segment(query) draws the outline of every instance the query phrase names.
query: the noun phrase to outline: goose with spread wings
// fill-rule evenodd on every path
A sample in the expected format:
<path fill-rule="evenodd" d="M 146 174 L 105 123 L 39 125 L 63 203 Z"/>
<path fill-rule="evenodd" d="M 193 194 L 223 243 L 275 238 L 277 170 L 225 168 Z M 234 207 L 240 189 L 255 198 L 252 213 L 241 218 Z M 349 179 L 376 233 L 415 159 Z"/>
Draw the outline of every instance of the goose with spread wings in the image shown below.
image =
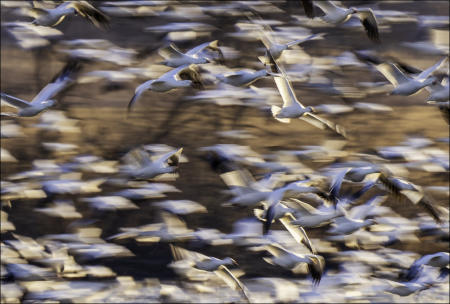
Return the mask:
<path fill-rule="evenodd" d="M 231 288 L 235 290 L 239 290 L 247 301 L 249 300 L 247 288 L 242 283 L 227 267 L 229 265 L 237 265 L 236 261 L 229 257 L 222 259 L 212 257 L 196 252 L 187 250 L 178 246 L 170 244 L 171 251 L 174 261 L 169 265 L 179 273 L 189 271 L 189 268 L 193 268 L 202 271 L 213 272 L 225 282 Z"/>
<path fill-rule="evenodd" d="M 319 255 L 313 254 L 303 254 L 291 251 L 284 248 L 280 245 L 276 243 L 255 247 L 250 250 L 255 251 L 265 250 L 270 253 L 274 257 L 264 257 L 263 259 L 268 263 L 274 265 L 280 266 L 286 269 L 290 270 L 294 273 L 298 273 L 300 268 L 299 267 L 301 264 L 306 263 L 308 267 L 308 270 L 311 275 L 314 285 L 319 284 L 322 277 L 325 265 L 325 261 L 323 257 Z"/>
<path fill-rule="evenodd" d="M 437 84 L 437 79 L 431 75 L 434 71 L 440 68 L 448 59 L 448 57 L 444 57 L 435 64 L 421 72 L 421 73 L 414 77 L 407 76 L 402 72 L 396 64 L 388 63 L 383 63 L 376 65 L 377 70 L 395 87 L 390 94 L 393 95 L 401 95 L 406 96 L 411 95 L 428 86 Z"/>
<path fill-rule="evenodd" d="M 268 57 L 271 64 L 271 71 L 282 75 L 273 77 L 283 101 L 283 107 L 281 108 L 272 104 L 271 110 L 273 117 L 279 121 L 285 123 L 289 123 L 291 118 L 299 118 L 321 129 L 330 129 L 335 133 L 343 137 L 346 137 L 346 130 L 341 126 L 314 114 L 315 111 L 313 107 L 309 106 L 305 107 L 297 98 L 293 88 L 284 69 L 277 64 L 269 51 L 266 51 L 266 57 Z"/>
<path fill-rule="evenodd" d="M 158 79 L 149 80 L 140 85 L 135 89 L 135 93 L 131 99 L 128 105 L 128 113 L 134 104 L 138 99 L 146 90 L 150 90 L 158 92 L 165 92 L 177 88 L 187 87 L 202 88 L 203 86 L 200 74 L 196 65 L 194 63 L 189 65 L 184 65 L 177 68 L 173 69 L 159 77 Z"/>
<path fill-rule="evenodd" d="M 224 60 L 223 54 L 218 46 L 218 39 L 210 42 L 206 42 L 195 47 L 185 53 L 180 50 L 172 43 L 169 46 L 159 49 L 158 52 L 164 59 L 163 64 L 172 67 L 177 67 L 188 64 L 202 64 L 207 63 L 214 59 L 211 53 L 217 53 L 220 61 Z"/>
<path fill-rule="evenodd" d="M 78 62 L 71 61 L 65 65 L 62 71 L 57 75 L 55 77 L 53 81 L 45 86 L 30 102 L 24 100 L 7 94 L 2 92 L 0 98 L 10 105 L 19 109 L 18 113 L 1 113 L 2 116 L 9 116 L 30 117 L 35 116 L 53 106 L 57 102 L 53 98 L 69 86 L 74 83 L 74 75 L 82 68 Z"/>
<path fill-rule="evenodd" d="M 46 26 L 55 26 L 62 22 L 66 16 L 71 15 L 79 15 L 83 17 L 96 26 L 100 28 L 107 28 L 109 25 L 109 17 L 101 11 L 86 1 L 69 1 L 63 3 L 57 7 L 52 9 L 38 8 L 32 8 L 30 13 L 36 19 L 31 22 L 35 25 Z"/>
<path fill-rule="evenodd" d="M 320 16 L 321 20 L 322 20 L 328 23 L 337 25 L 345 22 L 349 20 L 353 14 L 357 14 L 357 15 L 369 38 L 370 39 L 375 42 L 379 42 L 379 33 L 377 21 L 375 16 L 373 12 L 370 8 L 345 8 L 337 6 L 333 1 L 322 1 L 302 0 L 303 8 L 304 6 L 305 14 L 311 19 L 317 16 L 314 10 L 314 6 L 318 7 L 323 11 L 324 15 Z"/>

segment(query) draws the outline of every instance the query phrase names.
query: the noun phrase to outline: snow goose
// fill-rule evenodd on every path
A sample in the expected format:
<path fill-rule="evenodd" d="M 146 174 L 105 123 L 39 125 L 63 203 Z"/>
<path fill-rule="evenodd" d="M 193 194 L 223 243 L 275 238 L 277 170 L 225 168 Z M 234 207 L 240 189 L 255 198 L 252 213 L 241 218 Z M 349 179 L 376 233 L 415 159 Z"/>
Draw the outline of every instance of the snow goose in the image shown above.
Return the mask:
<path fill-rule="evenodd" d="M 228 73 L 221 75 L 222 74 L 215 75 L 220 81 L 230 85 L 238 87 L 243 86 L 247 86 L 251 84 L 261 78 L 273 74 L 265 69 L 263 69 L 256 71 L 251 71 L 243 69 L 243 70 L 237 71 L 233 73 Z"/>
<path fill-rule="evenodd" d="M 135 93 L 131 99 L 128 105 L 128 112 L 130 111 L 132 106 L 138 99 L 146 90 L 150 90 L 158 92 L 165 92 L 175 88 L 187 87 L 192 86 L 196 88 L 202 87 L 202 85 L 199 72 L 195 64 L 188 65 L 184 65 L 169 71 L 157 79 L 149 80 L 140 85 L 135 89 Z"/>
<path fill-rule="evenodd" d="M 379 182 L 392 194 L 399 200 L 402 196 L 406 198 L 411 202 L 416 205 L 418 205 L 425 209 L 427 213 L 429 213 L 437 223 L 441 223 L 441 215 L 438 209 L 435 207 L 433 202 L 429 196 L 425 194 L 421 187 L 410 182 L 397 177 L 392 176 L 385 170 L 380 170 L 377 172 L 372 174 L 368 174 L 364 180 L 370 180 L 375 182 Z"/>
<path fill-rule="evenodd" d="M 109 24 L 109 17 L 86 1 L 69 1 L 63 3 L 54 9 L 36 8 L 31 9 L 31 14 L 36 18 L 32 22 L 32 24 L 44 26 L 55 26 L 62 22 L 66 16 L 71 15 L 79 15 L 85 18 L 96 26 L 100 28 L 106 28 Z"/>
<path fill-rule="evenodd" d="M 1 113 L 1 115 L 9 116 L 30 117 L 35 116 L 43 111 L 48 109 L 56 103 L 52 98 L 65 89 L 74 82 L 74 74 L 80 70 L 80 66 L 78 62 L 71 62 L 67 63 L 60 73 L 36 95 L 31 102 L 20 99 L 4 93 L 1 93 L 1 98 L 12 106 L 17 108 L 20 110 L 16 113 Z"/>
<path fill-rule="evenodd" d="M 247 301 L 249 301 L 248 292 L 247 288 L 242 283 L 228 268 L 227 265 L 237 265 L 237 263 L 234 259 L 227 257 L 223 259 L 207 256 L 197 252 L 187 250 L 183 248 L 170 244 L 171 253 L 175 261 L 169 265 L 176 270 L 186 271 L 186 265 L 202 271 L 213 272 L 225 282 L 231 288 L 235 290 L 239 290 Z"/>
<path fill-rule="evenodd" d="M 253 251 L 265 250 L 269 252 L 273 257 L 265 257 L 263 258 L 267 263 L 283 267 L 283 268 L 291 270 L 294 273 L 298 273 L 299 269 L 298 268 L 299 265 L 305 263 L 308 265 L 308 269 L 312 277 L 313 283 L 315 285 L 319 284 L 322 277 L 323 272 L 325 264 L 324 258 L 321 256 L 313 254 L 303 254 L 291 251 L 284 248 L 280 244 L 272 243 L 274 244 L 265 245 L 257 247 L 252 248 Z"/>
<path fill-rule="evenodd" d="M 440 272 L 444 272 L 446 267 L 450 264 L 450 256 L 448 252 L 436 252 L 438 253 L 430 254 L 426 255 L 418 259 L 410 266 L 406 275 L 406 278 L 409 280 L 415 279 L 419 273 L 423 268 L 424 265 L 428 265 L 434 267 L 438 267 L 443 270 Z"/>
<path fill-rule="evenodd" d="M 376 65 L 377 70 L 384 75 L 389 82 L 394 86 L 394 90 L 389 94 L 394 95 L 401 95 L 406 96 L 411 95 L 426 87 L 430 85 L 436 85 L 437 81 L 435 77 L 429 77 L 432 73 L 440 67 L 449 57 L 445 57 L 432 66 L 423 71 L 419 74 L 413 78 L 405 75 L 399 68 L 397 65 L 390 63 L 384 63 Z"/>
<path fill-rule="evenodd" d="M 197 46 L 190 50 L 185 53 L 181 52 L 172 42 L 169 46 L 159 49 L 158 53 L 164 58 L 163 64 L 172 67 L 177 67 L 188 64 L 202 64 L 210 62 L 211 52 L 215 52 L 219 55 L 219 60 L 224 60 L 223 54 L 218 46 L 218 40 L 215 40 L 211 42 L 206 42 Z"/>
<path fill-rule="evenodd" d="M 333 1 L 322 1 L 302 0 L 303 6 L 305 10 L 305 14 L 310 18 L 316 17 L 314 10 L 313 5 L 318 6 L 324 13 L 324 15 L 319 17 L 325 22 L 336 25 L 343 23 L 347 21 L 351 18 L 352 14 L 356 13 L 369 38 L 370 39 L 375 42 L 379 42 L 379 34 L 377 21 L 375 16 L 373 12 L 370 8 L 345 8 L 337 6 Z"/>
<path fill-rule="evenodd" d="M 136 160 L 136 164 L 129 164 L 123 168 L 124 173 L 134 178 L 141 179 L 150 179 L 162 174 L 167 173 L 173 173 L 177 169 L 179 161 L 183 148 L 181 148 L 166 153 L 153 160 L 151 160 L 148 154 L 144 151 L 140 149 L 134 150 L 131 152 L 130 156 Z"/>
<path fill-rule="evenodd" d="M 299 118 L 321 129 L 329 129 L 341 136 L 346 137 L 346 130 L 341 126 L 318 116 L 312 113 L 316 112 L 313 107 L 309 106 L 306 107 L 298 101 L 293 88 L 284 69 L 276 63 L 272 55 L 267 50 L 266 56 L 270 62 L 271 70 L 273 72 L 281 74 L 281 76 L 275 76 L 274 79 L 276 85 L 283 100 L 283 107 L 281 108 L 272 104 L 271 110 L 274 118 L 283 123 L 289 123 L 291 118 Z"/>

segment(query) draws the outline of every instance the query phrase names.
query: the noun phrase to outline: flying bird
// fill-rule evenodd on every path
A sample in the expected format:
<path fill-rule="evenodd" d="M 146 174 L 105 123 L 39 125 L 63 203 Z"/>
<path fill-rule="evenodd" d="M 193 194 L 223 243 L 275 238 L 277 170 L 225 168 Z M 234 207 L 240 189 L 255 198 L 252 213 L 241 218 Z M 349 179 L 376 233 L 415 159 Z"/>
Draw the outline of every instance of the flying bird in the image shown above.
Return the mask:
<path fill-rule="evenodd" d="M 336 25 L 339 24 L 344 23 L 350 19 L 353 14 L 357 14 L 357 15 L 369 38 L 370 39 L 375 42 L 379 42 L 379 34 L 377 21 L 375 16 L 373 12 L 370 8 L 345 8 L 337 6 L 333 1 L 322 1 L 302 0 L 303 8 L 304 6 L 305 14 L 311 19 L 317 16 L 315 12 L 313 7 L 314 5 L 320 8 L 325 14 L 319 17 L 324 21 L 328 23 Z"/>
<path fill-rule="evenodd" d="M 195 64 L 191 64 L 189 65 L 184 65 L 177 68 L 171 70 L 163 75 L 157 79 L 150 80 L 145 82 L 137 87 L 133 96 L 128 105 L 128 112 L 130 111 L 133 105 L 138 99 L 146 90 L 150 90 L 158 92 L 165 92 L 175 88 L 188 87 L 201 88 L 203 87 L 200 74 Z"/>
<path fill-rule="evenodd" d="M 202 64 L 207 63 L 213 60 L 211 57 L 211 52 L 216 52 L 219 57 L 219 62 L 224 60 L 223 54 L 218 46 L 218 40 L 203 43 L 184 53 L 181 51 L 172 43 L 169 46 L 159 49 L 158 52 L 164 59 L 163 64 L 172 67 L 177 67 L 188 64 Z"/>
<path fill-rule="evenodd" d="M 2 92 L 1 95 L 2 100 L 6 101 L 10 105 L 19 109 L 18 113 L 1 113 L 1 115 L 8 116 L 30 117 L 35 116 L 53 106 L 57 102 L 53 98 L 59 93 L 74 83 L 74 76 L 81 68 L 80 64 L 75 61 L 69 61 L 64 67 L 61 72 L 56 75 L 52 81 L 48 84 L 29 102 Z"/>
<path fill-rule="evenodd" d="M 57 7 L 53 9 L 37 8 L 36 7 L 32 8 L 30 12 L 35 18 L 31 23 L 35 25 L 48 26 L 55 26 L 62 22 L 66 16 L 71 15 L 79 15 L 83 17 L 96 26 L 100 28 L 107 28 L 109 25 L 109 17 L 101 11 L 86 1 L 69 1 L 63 3 Z"/>

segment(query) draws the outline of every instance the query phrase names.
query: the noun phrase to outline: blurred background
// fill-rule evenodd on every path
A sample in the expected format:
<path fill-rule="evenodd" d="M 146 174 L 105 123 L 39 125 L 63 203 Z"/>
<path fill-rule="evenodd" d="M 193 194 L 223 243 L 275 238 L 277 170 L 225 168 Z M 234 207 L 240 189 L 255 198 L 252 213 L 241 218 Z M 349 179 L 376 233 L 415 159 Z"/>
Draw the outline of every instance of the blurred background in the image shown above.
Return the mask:
<path fill-rule="evenodd" d="M 80 227 L 96 227 L 102 241 L 120 232 L 120 227 L 133 227 L 160 222 L 160 209 L 153 203 L 165 200 L 192 200 L 204 206 L 208 211 L 180 216 L 190 229 L 201 227 L 231 233 L 236 220 L 254 216 L 251 209 L 227 208 L 220 205 L 230 199 L 226 186 L 208 162 L 208 155 L 202 148 L 222 144 L 232 144 L 249 148 L 265 162 L 283 160 L 281 151 L 300 151 L 337 144 L 343 154 L 301 158 L 302 164 L 314 171 L 336 162 L 349 161 L 356 153 L 366 153 L 386 158 L 386 162 L 401 165 L 409 171 L 404 177 L 415 184 L 441 190 L 431 193 L 437 205 L 448 208 L 448 147 L 449 128 L 438 107 L 426 103 L 428 91 L 423 90 L 411 96 L 396 96 L 370 91 L 374 83 L 386 81 L 384 76 L 356 57 L 355 51 L 370 50 L 383 60 L 401 63 L 423 71 L 448 54 L 449 32 L 449 1 L 341 1 L 344 6 L 371 7 L 377 16 L 381 43 L 377 44 L 368 39 L 357 19 L 336 27 L 307 19 L 299 1 L 94 1 L 94 5 L 110 17 L 110 27 L 106 30 L 99 29 L 78 16 L 70 16 L 46 33 L 36 33 L 13 22 L 30 22 L 34 18 L 27 16 L 29 1 L 1 1 L 1 91 L 29 101 L 57 74 L 71 57 L 81 60 L 82 68 L 75 83 L 59 97 L 56 106 L 32 118 L 2 117 L 1 147 L 2 207 L 14 229 L 2 229 L 2 242 L 18 239 L 12 233 L 34 239 L 71 233 Z M 350 137 L 346 142 L 300 120 L 285 125 L 272 118 L 269 105 L 282 103 L 272 78 L 265 77 L 251 84 L 257 89 L 242 87 L 223 88 L 211 75 L 223 71 L 212 62 L 201 67 L 206 89 L 182 88 L 163 93 L 146 91 L 127 116 L 127 105 L 138 85 L 171 69 L 163 65 L 158 50 L 172 42 L 184 52 L 204 42 L 217 40 L 224 55 L 226 69 L 265 69 L 257 57 L 264 54 L 264 47 L 251 30 L 251 23 L 245 13 L 245 7 L 251 7 L 273 30 L 272 36 L 281 43 L 303 38 L 313 33 L 324 33 L 324 39 L 308 41 L 283 53 L 283 61 L 299 100 L 305 105 L 316 106 L 324 117 L 344 127 Z M 220 296 L 219 301 L 238 301 L 223 286 L 216 295 L 208 294 L 203 298 L 178 281 L 172 269 L 166 266 L 172 260 L 167 243 L 140 243 L 130 239 L 111 241 L 124 249 L 95 258 L 75 257 L 80 265 L 102 265 L 113 272 L 105 277 L 57 278 L 40 273 L 37 278 L 19 278 L 2 262 L 2 301 L 18 299 L 65 299 L 61 294 L 47 294 L 30 286 L 32 281 L 79 282 L 83 280 L 104 284 L 99 290 L 119 281 L 124 290 L 137 290 L 116 278 L 126 278 L 147 287 L 135 294 L 121 293 L 106 301 L 208 301 Z M 160 149 L 183 148 L 184 159 L 179 166 L 177 177 L 165 182 L 180 191 L 130 200 L 137 208 L 111 210 L 93 207 L 83 199 L 114 194 L 124 189 L 123 185 L 112 182 L 104 183 L 96 193 L 41 193 L 43 181 L 64 164 L 83 164 L 82 157 L 94 157 L 103 162 L 101 168 L 81 170 L 83 181 L 114 178 L 118 164 L 128 151 L 144 145 L 159 145 Z M 267 276 L 308 286 L 306 276 L 299 278 L 286 271 L 268 264 L 254 254 L 235 246 L 190 246 L 210 256 L 234 257 L 245 274 L 242 278 L 252 292 L 252 280 Z M 405 141 L 412 138 L 424 141 L 445 163 L 438 169 L 408 166 L 414 160 L 414 151 L 405 159 L 403 154 L 390 158 L 386 152 L 390 146 L 406 146 Z M 439 251 L 448 251 L 448 224 L 443 241 L 422 237 L 396 243 L 388 248 L 411 252 L 413 258 Z M 36 211 L 62 200 L 71 201 L 79 215 L 73 217 L 56 216 Z M 385 204 L 401 216 L 410 219 L 419 217 L 423 212 L 418 206 L 390 199 Z M 434 292 L 424 291 L 414 299 L 425 302 L 448 302 L 448 286 Z M 329 272 L 340 268 L 335 251 L 355 249 L 333 242 L 335 250 L 320 252 L 326 259 Z M 190 295 L 180 300 L 163 295 L 162 286 L 150 280 L 179 287 Z M 353 292 L 338 300 L 363 301 L 371 297 L 364 294 L 364 285 L 348 287 Z M 300 292 L 281 301 L 330 301 L 311 290 L 309 297 L 302 297 Z M 258 179 L 271 171 L 268 166 L 248 166 Z M 386 293 L 372 291 L 373 301 L 401 301 L 405 298 L 386 298 Z M 313 243 L 324 235 L 325 228 L 307 230 Z M 362 103 L 384 105 L 376 110 L 368 110 Z M 19 176 L 38 168 L 44 175 Z M 73 293 L 71 301 L 87 301 L 82 295 Z M 97 59 L 91 53 L 83 50 L 104 50 Z M 272 294 L 260 297 L 268 301 L 281 300 Z M 5 287 L 16 292 L 4 297 Z M 2 103 L 2 113 L 11 109 Z M 117 71 L 114 75 L 95 71 Z M 7 222 L 2 213 L 2 226 Z M 157 293 L 151 288 L 158 285 Z"/>

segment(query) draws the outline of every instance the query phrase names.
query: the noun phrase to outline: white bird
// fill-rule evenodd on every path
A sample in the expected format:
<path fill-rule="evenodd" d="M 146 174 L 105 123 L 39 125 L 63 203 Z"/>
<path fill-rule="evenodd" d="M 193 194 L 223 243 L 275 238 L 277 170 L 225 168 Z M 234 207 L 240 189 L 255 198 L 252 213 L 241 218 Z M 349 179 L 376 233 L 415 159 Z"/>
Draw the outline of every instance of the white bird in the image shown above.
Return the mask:
<path fill-rule="evenodd" d="M 223 55 L 218 45 L 218 40 L 214 40 L 214 41 L 201 44 L 185 53 L 181 52 L 173 43 L 166 47 L 158 50 L 158 53 L 166 60 L 162 63 L 171 67 L 177 67 L 188 64 L 202 64 L 210 62 L 209 55 L 205 50 L 217 52 L 219 54 L 219 58 L 223 59 Z"/>
<path fill-rule="evenodd" d="M 419 273 L 423 268 L 424 265 L 428 265 L 434 267 L 438 267 L 442 269 L 447 267 L 450 262 L 450 254 L 447 252 L 436 252 L 438 253 L 430 254 L 426 255 L 416 260 L 409 268 L 406 277 L 409 280 L 416 278 Z"/>
<path fill-rule="evenodd" d="M 63 3 L 57 7 L 53 9 L 37 8 L 36 7 L 31 9 L 30 12 L 35 18 L 32 22 L 32 24 L 44 26 L 55 26 L 62 22 L 66 16 L 71 15 L 79 15 L 85 18 L 96 26 L 102 28 L 106 28 L 109 24 L 109 17 L 86 1 L 69 1 Z"/>
<path fill-rule="evenodd" d="M 294 273 L 298 273 L 298 265 L 305 263 L 308 265 L 308 269 L 312 277 L 313 283 L 315 285 L 319 284 L 322 276 L 325 264 L 324 258 L 321 256 L 313 254 L 301 254 L 296 252 L 290 251 L 284 248 L 281 245 L 273 243 L 275 244 L 264 245 L 259 247 L 255 247 L 251 250 L 258 251 L 262 249 L 266 250 L 274 256 L 270 258 L 267 257 L 263 258 L 266 262 L 273 265 L 277 265 L 290 270 Z"/>
<path fill-rule="evenodd" d="M 416 292 L 424 290 L 430 288 L 433 284 L 429 282 L 399 282 L 388 280 L 387 281 L 390 286 L 389 288 L 384 291 L 401 296 L 408 296 Z"/>
<path fill-rule="evenodd" d="M 217 79 L 227 84 L 239 87 L 240 86 L 247 86 L 259 79 L 273 74 L 265 69 L 262 69 L 257 71 L 242 70 L 232 73 L 228 73 L 223 75 L 219 74 L 215 75 Z"/>
<path fill-rule="evenodd" d="M 156 160 L 151 160 L 146 152 L 140 149 L 136 150 L 133 150 L 131 155 L 137 160 L 137 164 L 125 166 L 124 173 L 134 178 L 143 179 L 150 179 L 162 174 L 167 173 L 172 173 L 176 171 L 183 148 L 181 148 L 166 153 L 160 156 Z"/>
<path fill-rule="evenodd" d="M 69 62 L 57 76 L 48 84 L 29 102 L 1 92 L 1 98 L 11 105 L 19 109 L 18 114 L 10 113 L 1 113 L 1 115 L 9 116 L 30 117 L 34 116 L 51 107 L 57 102 L 53 98 L 59 93 L 65 89 L 74 82 L 74 74 L 79 71 L 80 65 L 76 62 Z"/>
<path fill-rule="evenodd" d="M 313 5 L 317 6 L 326 14 L 319 17 L 325 22 L 336 25 L 343 23 L 349 20 L 354 13 L 358 14 L 358 17 L 366 32 L 369 39 L 375 42 L 379 42 L 379 34 L 377 22 L 376 18 L 373 12 L 370 8 L 345 8 L 337 6 L 333 1 L 322 1 L 302 0 L 306 15 L 310 18 L 314 18 L 315 14 L 313 9 Z"/>
<path fill-rule="evenodd" d="M 202 87 L 199 73 L 195 64 L 181 66 L 166 73 L 157 79 L 147 81 L 140 85 L 135 89 L 135 93 L 130 101 L 128 105 L 128 111 L 130 111 L 132 106 L 137 100 L 146 90 L 150 90 L 158 92 L 165 92 L 175 88 L 188 87 L 192 86 L 196 88 Z"/>
<path fill-rule="evenodd" d="M 310 106 L 306 107 L 298 101 L 289 79 L 284 70 L 279 66 L 277 64 L 269 52 L 266 53 L 270 60 L 272 72 L 281 73 L 281 77 L 276 76 L 274 79 L 283 101 L 283 107 L 281 108 L 272 104 L 271 110 L 274 118 L 283 123 L 289 123 L 291 118 L 299 118 L 321 129 L 329 129 L 341 136 L 346 137 L 346 130 L 341 126 L 318 116 L 312 113 L 315 112 L 314 108 Z"/>
<path fill-rule="evenodd" d="M 393 91 L 389 94 L 394 95 L 401 95 L 406 96 L 411 95 L 426 87 L 430 85 L 437 85 L 437 80 L 433 77 L 429 77 L 433 72 L 439 68 L 449 57 L 445 57 L 435 64 L 422 72 L 413 78 L 405 75 L 399 68 L 397 65 L 390 63 L 384 63 L 376 65 L 377 70 L 383 74 L 386 78 L 394 87 Z"/>
<path fill-rule="evenodd" d="M 187 250 L 177 246 L 170 244 L 171 251 L 174 261 L 171 265 L 172 268 L 177 268 L 177 262 L 182 262 L 184 267 L 186 267 L 185 263 L 194 268 L 205 271 L 209 272 L 213 272 L 222 279 L 231 288 L 235 290 L 239 289 L 242 294 L 246 300 L 249 300 L 246 287 L 242 283 L 228 268 L 227 265 L 237 265 L 237 262 L 233 259 L 229 257 L 222 259 L 211 257 L 201 254 L 197 252 Z"/>
<path fill-rule="evenodd" d="M 291 224 L 300 226 L 304 228 L 313 228 L 322 226 L 328 223 L 334 218 L 344 215 L 341 209 L 327 211 L 323 211 L 319 209 L 317 209 L 306 203 L 295 199 L 291 199 L 297 203 L 301 209 L 296 209 L 296 212 L 295 212 L 297 219 L 292 221 Z"/>
<path fill-rule="evenodd" d="M 300 187 L 296 185 L 294 189 L 291 185 L 295 184 L 291 182 L 291 184 L 285 187 L 273 191 L 268 200 L 268 205 L 267 209 L 265 213 L 265 218 L 263 218 L 263 214 L 259 214 L 258 212 L 255 212 L 255 215 L 265 222 L 264 225 L 264 233 L 268 232 L 272 223 L 273 222 L 278 219 L 291 235 L 298 243 L 302 243 L 308 248 L 311 253 L 315 254 L 316 251 L 307 235 L 305 230 L 301 227 L 297 227 L 290 222 L 296 219 L 293 214 L 294 210 L 286 206 L 281 201 L 282 197 L 287 190 L 293 190 L 302 192 L 313 191 L 309 189 L 316 189 L 312 187 Z"/>
<path fill-rule="evenodd" d="M 334 219 L 333 226 L 328 232 L 332 234 L 344 234 L 346 235 L 351 234 L 356 231 L 363 227 L 366 227 L 376 223 L 373 219 L 363 220 L 371 210 L 377 206 L 378 206 L 387 199 L 387 196 L 373 196 L 366 204 L 353 208 L 348 214 L 342 207 L 338 206 L 343 212 L 345 216 Z"/>

